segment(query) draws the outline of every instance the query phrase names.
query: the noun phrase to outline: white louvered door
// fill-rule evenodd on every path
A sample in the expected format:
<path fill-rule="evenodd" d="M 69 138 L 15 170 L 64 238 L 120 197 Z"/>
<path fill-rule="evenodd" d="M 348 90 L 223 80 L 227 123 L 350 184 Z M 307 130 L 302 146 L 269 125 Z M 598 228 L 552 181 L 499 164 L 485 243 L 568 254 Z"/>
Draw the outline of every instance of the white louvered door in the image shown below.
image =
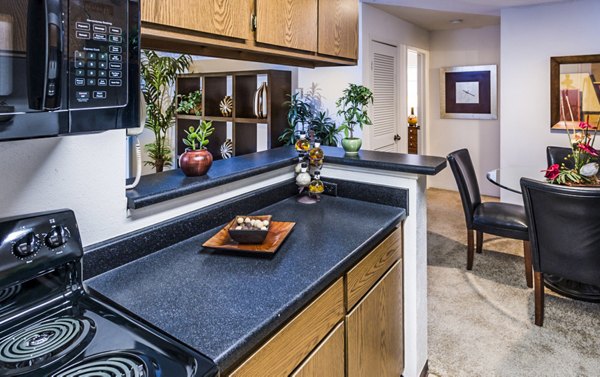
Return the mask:
<path fill-rule="evenodd" d="M 370 147 L 374 150 L 394 152 L 400 152 L 400 142 L 393 137 L 398 134 L 399 109 L 398 90 L 398 51 L 397 47 L 386 44 L 372 41 L 371 66 L 371 87 L 374 97 L 374 102 L 371 108 L 370 116 L 373 124 L 369 126 L 370 134 Z"/>

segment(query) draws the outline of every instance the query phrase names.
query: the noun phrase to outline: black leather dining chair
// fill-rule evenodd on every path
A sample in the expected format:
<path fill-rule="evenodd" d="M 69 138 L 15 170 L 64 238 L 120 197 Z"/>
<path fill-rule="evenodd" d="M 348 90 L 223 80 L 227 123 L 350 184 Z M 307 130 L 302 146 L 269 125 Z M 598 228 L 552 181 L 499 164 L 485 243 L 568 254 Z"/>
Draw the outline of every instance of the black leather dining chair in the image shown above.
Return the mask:
<path fill-rule="evenodd" d="M 567 168 L 573 168 L 574 164 L 573 160 L 569 156 L 572 152 L 571 148 L 562 147 L 554 146 L 547 146 L 546 151 L 547 162 L 548 166 L 555 164 L 559 164 L 560 166 L 563 162 Z"/>
<path fill-rule="evenodd" d="M 521 177 L 521 185 L 526 211 L 529 221 L 529 233 L 531 245 L 534 275 L 535 309 L 535 324 L 542 327 L 544 316 L 544 289 L 543 274 L 550 274 L 581 283 L 600 287 L 600 228 L 600 188 L 580 187 L 570 187 L 546 183 Z"/>
<path fill-rule="evenodd" d="M 486 233 L 508 238 L 523 240 L 526 282 L 528 287 L 532 287 L 532 278 L 531 255 L 529 244 L 529 235 L 526 214 L 523 206 L 506 203 L 490 202 L 482 202 L 477 180 L 468 149 L 462 149 L 450 153 L 447 157 L 458 187 L 464 211 L 467 230 L 467 270 L 472 270 L 474 255 L 474 231 L 477 235 L 477 253 L 482 253 L 483 234 Z"/>

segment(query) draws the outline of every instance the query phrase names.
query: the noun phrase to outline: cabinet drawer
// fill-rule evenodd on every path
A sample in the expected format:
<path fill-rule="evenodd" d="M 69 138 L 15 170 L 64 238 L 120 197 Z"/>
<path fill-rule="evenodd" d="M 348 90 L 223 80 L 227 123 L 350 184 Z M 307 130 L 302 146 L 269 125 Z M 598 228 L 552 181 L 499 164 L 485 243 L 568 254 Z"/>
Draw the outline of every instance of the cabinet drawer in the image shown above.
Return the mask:
<path fill-rule="evenodd" d="M 398 260 L 402 257 L 402 252 L 403 248 L 402 241 L 402 227 L 399 227 L 382 242 L 361 261 L 346 274 L 346 278 L 347 312 L 356 304 L 390 267 Z"/>
<path fill-rule="evenodd" d="M 345 373 L 345 335 L 344 324 L 343 322 L 338 325 L 298 368 L 290 377 L 344 377 Z"/>
<path fill-rule="evenodd" d="M 327 335 L 335 325 L 339 323 L 344 316 L 343 296 L 344 297 L 342 278 L 330 287 L 272 337 L 257 351 L 252 355 L 240 366 L 229 375 L 232 376 L 288 376 L 313 350 Z"/>

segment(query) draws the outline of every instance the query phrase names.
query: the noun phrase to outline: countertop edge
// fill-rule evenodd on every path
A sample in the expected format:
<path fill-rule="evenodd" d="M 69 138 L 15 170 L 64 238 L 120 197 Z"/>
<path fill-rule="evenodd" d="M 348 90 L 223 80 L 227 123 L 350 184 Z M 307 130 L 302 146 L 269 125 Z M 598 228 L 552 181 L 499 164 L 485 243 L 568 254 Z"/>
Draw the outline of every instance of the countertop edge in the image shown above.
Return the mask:
<path fill-rule="evenodd" d="M 293 146 L 287 146 L 213 162 L 213 170 L 217 175 L 212 177 L 209 175 L 201 177 L 185 177 L 179 168 L 142 177 L 137 187 L 126 192 L 128 209 L 135 210 L 202 191 L 289 166 L 293 165 L 297 159 L 297 154 Z M 347 156 L 342 148 L 324 146 L 325 158 L 326 163 L 400 172 L 423 175 L 436 175 L 447 166 L 446 159 L 441 157 L 414 155 L 374 151 L 361 151 L 355 156 Z"/>

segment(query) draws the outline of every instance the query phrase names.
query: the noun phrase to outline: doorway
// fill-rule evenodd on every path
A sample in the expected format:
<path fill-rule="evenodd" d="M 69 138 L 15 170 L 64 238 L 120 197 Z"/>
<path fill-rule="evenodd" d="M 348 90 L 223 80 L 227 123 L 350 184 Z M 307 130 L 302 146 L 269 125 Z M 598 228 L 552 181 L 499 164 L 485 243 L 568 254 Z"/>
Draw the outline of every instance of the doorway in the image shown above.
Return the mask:
<path fill-rule="evenodd" d="M 404 119 L 407 119 L 409 115 L 413 114 L 417 116 L 418 121 L 417 128 L 408 133 L 409 153 L 425 154 L 425 142 L 426 108 L 426 52 L 416 49 L 408 47 L 406 51 L 406 98 L 407 110 Z"/>

